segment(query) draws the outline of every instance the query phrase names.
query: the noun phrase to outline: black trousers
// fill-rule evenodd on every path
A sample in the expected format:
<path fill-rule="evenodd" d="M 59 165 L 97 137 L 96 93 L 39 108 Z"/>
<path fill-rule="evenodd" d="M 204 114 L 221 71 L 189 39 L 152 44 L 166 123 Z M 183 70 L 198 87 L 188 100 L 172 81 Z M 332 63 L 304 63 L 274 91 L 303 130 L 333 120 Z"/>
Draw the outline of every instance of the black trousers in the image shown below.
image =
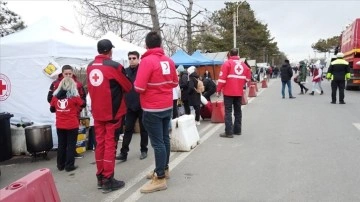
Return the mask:
<path fill-rule="evenodd" d="M 144 127 L 142 119 L 143 115 L 143 110 L 139 109 L 141 110 L 133 111 L 128 109 L 126 115 L 125 126 L 125 130 L 123 138 L 122 147 L 120 151 L 124 154 L 127 155 L 127 154 L 129 150 L 129 146 L 134 132 L 135 124 L 137 119 L 139 120 L 140 132 L 141 137 L 140 144 L 140 151 L 143 152 L 147 152 L 148 150 L 147 145 L 148 147 L 148 134 Z"/>
<path fill-rule="evenodd" d="M 301 92 L 302 94 L 305 90 L 309 90 L 302 84 L 300 83 L 302 82 L 298 82 L 299 87 L 300 86 Z"/>
<path fill-rule="evenodd" d="M 178 113 L 177 100 L 173 100 L 173 110 L 172 119 L 174 119 L 178 117 Z"/>
<path fill-rule="evenodd" d="M 229 135 L 235 133 L 241 133 L 242 114 L 241 107 L 241 101 L 242 97 L 240 96 L 225 96 L 224 94 L 225 117 L 225 133 Z M 234 115 L 235 119 L 233 124 L 232 120 L 232 111 L 234 108 Z"/>
<path fill-rule="evenodd" d="M 190 115 L 191 112 L 190 109 L 189 101 L 187 100 L 183 100 L 184 110 L 185 108 L 185 113 L 186 115 Z"/>
<path fill-rule="evenodd" d="M 331 81 L 332 97 L 332 102 L 336 102 L 337 87 L 338 89 L 339 87 L 339 100 L 340 102 L 344 102 L 344 99 L 345 95 L 344 97 L 345 81 L 343 80 L 335 80 Z"/>
<path fill-rule="evenodd" d="M 78 132 L 78 128 L 72 129 L 61 129 L 57 128 L 58 143 L 57 158 L 57 165 L 59 169 L 68 168 L 70 168 L 74 166 L 75 158 L 75 153 L 77 138 Z"/>
<path fill-rule="evenodd" d="M 89 128 L 89 132 L 88 141 L 87 150 L 92 150 L 96 147 L 95 132 L 94 126 L 90 126 Z"/>
<path fill-rule="evenodd" d="M 195 121 L 200 121 L 200 105 L 197 105 L 193 106 L 193 107 L 195 111 Z"/>

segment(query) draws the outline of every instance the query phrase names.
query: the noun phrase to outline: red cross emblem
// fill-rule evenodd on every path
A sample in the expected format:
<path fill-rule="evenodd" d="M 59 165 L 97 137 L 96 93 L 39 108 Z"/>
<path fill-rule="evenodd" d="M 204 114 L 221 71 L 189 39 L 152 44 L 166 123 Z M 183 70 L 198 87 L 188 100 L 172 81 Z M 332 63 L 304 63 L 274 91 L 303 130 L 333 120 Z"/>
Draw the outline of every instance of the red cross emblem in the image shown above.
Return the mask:
<path fill-rule="evenodd" d="M 6 75 L 2 74 L 0 74 L 0 101 L 4 101 L 5 100 L 10 96 L 11 88 L 11 83 L 9 79 Z"/>
<path fill-rule="evenodd" d="M 92 86 L 100 86 L 102 84 L 104 77 L 102 72 L 98 69 L 94 69 L 90 71 L 89 78 L 90 82 Z"/>
<path fill-rule="evenodd" d="M 240 62 L 236 62 L 236 64 L 234 68 L 235 72 L 235 74 L 239 75 L 243 75 L 242 74 L 244 70 L 244 69 L 241 63 Z"/>

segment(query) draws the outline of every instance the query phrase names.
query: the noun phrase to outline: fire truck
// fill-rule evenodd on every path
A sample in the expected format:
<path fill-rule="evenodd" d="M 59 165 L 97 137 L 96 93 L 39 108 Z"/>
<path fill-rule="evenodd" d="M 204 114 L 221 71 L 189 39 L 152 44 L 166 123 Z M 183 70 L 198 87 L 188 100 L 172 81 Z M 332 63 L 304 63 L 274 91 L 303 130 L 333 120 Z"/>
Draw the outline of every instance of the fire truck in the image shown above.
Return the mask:
<path fill-rule="evenodd" d="M 346 90 L 349 90 L 353 88 L 360 88 L 360 18 L 357 18 L 354 22 L 347 27 L 342 33 L 340 37 L 340 44 L 339 48 L 342 53 L 344 53 L 344 59 L 349 62 L 351 76 L 350 80 L 347 81 L 346 86 Z"/>

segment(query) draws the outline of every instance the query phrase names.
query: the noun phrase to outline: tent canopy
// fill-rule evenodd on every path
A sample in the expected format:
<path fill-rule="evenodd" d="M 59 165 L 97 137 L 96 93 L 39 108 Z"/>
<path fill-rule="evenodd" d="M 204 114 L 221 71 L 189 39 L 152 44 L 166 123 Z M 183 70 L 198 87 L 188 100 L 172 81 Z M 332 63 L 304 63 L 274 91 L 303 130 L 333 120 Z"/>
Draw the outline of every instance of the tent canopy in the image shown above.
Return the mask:
<path fill-rule="evenodd" d="M 204 65 L 216 65 L 223 64 L 223 62 L 221 61 L 216 60 L 212 59 L 211 59 L 207 57 L 202 54 L 200 54 L 202 53 L 198 50 L 194 52 L 191 56 L 195 58 L 196 59 L 200 60 L 203 64 Z"/>
<path fill-rule="evenodd" d="M 177 50 L 171 57 L 171 58 L 177 66 L 178 65 L 182 65 L 186 66 L 195 65 L 193 66 L 203 65 L 204 62 L 201 61 L 191 56 L 190 56 L 182 50 Z"/>

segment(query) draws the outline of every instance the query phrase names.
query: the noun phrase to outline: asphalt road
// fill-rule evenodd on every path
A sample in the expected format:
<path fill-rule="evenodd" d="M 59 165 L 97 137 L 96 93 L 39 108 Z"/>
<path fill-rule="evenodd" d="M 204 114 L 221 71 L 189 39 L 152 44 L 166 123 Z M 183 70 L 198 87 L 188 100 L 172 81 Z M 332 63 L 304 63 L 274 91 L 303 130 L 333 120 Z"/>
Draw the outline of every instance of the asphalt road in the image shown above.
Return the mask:
<path fill-rule="evenodd" d="M 223 124 L 214 124 L 204 120 L 198 128 L 201 136 L 201 143 L 190 152 L 180 152 L 172 153 L 170 166 L 171 172 L 167 190 L 150 194 L 141 194 L 138 189 L 148 181 L 144 177 L 147 172 L 153 169 L 154 163 L 153 153 L 150 145 L 148 159 L 140 160 L 139 136 L 135 135 L 131 143 L 128 161 L 121 163 L 117 163 L 115 177 L 125 181 L 126 185 L 123 189 L 107 194 L 102 194 L 96 187 L 94 153 L 90 151 L 86 152 L 85 158 L 75 160 L 80 169 L 69 173 L 56 170 L 56 152 L 50 153 L 51 161 L 40 160 L 32 163 L 29 157 L 17 157 L 1 163 L 2 176 L 0 178 L 0 188 L 4 187 L 35 169 L 46 167 L 51 169 L 62 201 L 188 201 L 348 201 L 360 201 L 360 100 L 360 91 L 345 91 L 345 97 L 346 105 L 330 104 L 330 86 L 328 81 L 323 82 L 325 95 L 297 95 L 300 87 L 293 85 L 293 91 L 296 99 L 281 99 L 281 83 L 279 79 L 273 79 L 270 83 L 269 88 L 263 89 L 258 97 L 251 99 L 249 104 L 243 107 L 243 134 L 232 139 L 225 139 L 218 136 L 224 129 Z"/>

